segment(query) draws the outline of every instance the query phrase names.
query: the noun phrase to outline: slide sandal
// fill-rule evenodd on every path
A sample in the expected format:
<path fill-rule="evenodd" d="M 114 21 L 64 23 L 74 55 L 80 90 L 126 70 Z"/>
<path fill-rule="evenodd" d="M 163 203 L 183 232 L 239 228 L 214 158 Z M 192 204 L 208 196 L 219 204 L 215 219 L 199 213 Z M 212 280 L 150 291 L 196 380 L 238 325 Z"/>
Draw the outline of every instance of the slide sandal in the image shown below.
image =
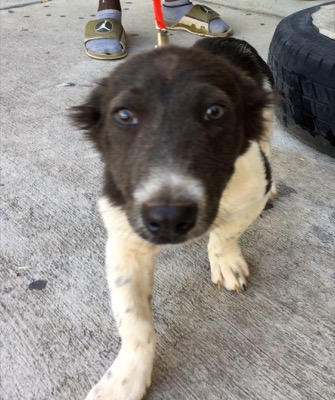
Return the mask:
<path fill-rule="evenodd" d="M 229 36 L 233 34 L 232 28 L 230 28 L 226 31 L 219 33 L 211 33 L 209 30 L 209 23 L 214 19 L 221 18 L 219 14 L 211 9 L 205 6 L 201 5 L 194 5 L 187 14 L 184 15 L 178 22 L 169 20 L 165 20 L 165 23 L 168 29 L 175 30 L 184 30 L 197 35 L 209 37 L 224 37 Z"/>
<path fill-rule="evenodd" d="M 127 56 L 126 45 L 126 35 L 121 23 L 117 20 L 110 18 L 104 18 L 102 19 L 92 20 L 87 23 L 85 30 L 85 45 L 89 40 L 102 39 L 113 39 L 119 41 L 120 44 L 123 50 L 119 53 L 109 54 L 101 53 L 97 53 L 93 51 L 86 48 L 86 54 L 91 57 L 95 59 L 104 60 L 110 60 L 119 59 L 123 58 Z"/>

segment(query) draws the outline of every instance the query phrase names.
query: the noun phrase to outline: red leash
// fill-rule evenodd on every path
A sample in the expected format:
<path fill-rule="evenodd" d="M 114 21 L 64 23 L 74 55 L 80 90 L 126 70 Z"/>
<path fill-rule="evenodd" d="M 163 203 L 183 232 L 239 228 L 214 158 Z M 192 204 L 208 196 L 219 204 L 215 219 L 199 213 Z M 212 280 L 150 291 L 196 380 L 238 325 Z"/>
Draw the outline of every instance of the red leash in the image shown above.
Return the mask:
<path fill-rule="evenodd" d="M 168 44 L 168 33 L 167 28 L 165 24 L 164 19 L 161 2 L 161 0 L 153 0 L 154 13 L 154 17 L 156 22 L 156 27 L 158 30 L 158 47 L 161 47 L 167 44 Z"/>
<path fill-rule="evenodd" d="M 157 29 L 164 30 L 166 30 L 167 29 L 165 24 L 163 15 L 161 1 L 159 0 L 153 0 L 154 14 Z"/>

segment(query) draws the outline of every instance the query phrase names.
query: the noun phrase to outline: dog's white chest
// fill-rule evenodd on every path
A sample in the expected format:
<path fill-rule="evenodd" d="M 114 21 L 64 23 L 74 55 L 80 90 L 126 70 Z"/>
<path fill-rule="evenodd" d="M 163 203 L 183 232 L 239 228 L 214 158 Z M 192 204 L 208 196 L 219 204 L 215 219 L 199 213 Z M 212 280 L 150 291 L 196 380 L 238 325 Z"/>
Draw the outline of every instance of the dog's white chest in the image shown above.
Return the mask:
<path fill-rule="evenodd" d="M 266 202 L 268 196 L 265 189 L 267 184 L 265 168 L 259 145 L 255 142 L 253 142 L 247 152 L 238 158 L 235 164 L 235 171 L 232 177 L 223 193 L 220 203 L 219 214 L 219 218 L 228 219 L 236 217 L 247 212 L 260 202 Z"/>

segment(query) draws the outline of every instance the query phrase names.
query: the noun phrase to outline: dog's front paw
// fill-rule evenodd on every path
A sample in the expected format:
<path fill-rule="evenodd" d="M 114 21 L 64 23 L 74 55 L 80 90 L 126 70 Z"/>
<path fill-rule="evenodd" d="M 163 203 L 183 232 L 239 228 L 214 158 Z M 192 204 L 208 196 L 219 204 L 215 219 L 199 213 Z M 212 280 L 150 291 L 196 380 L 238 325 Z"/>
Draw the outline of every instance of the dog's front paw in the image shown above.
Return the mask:
<path fill-rule="evenodd" d="M 152 364 L 152 356 L 140 351 L 132 352 L 128 352 L 121 350 L 121 351 L 111 367 L 104 375 L 101 379 L 90 391 L 85 400 L 141 400 L 145 394 L 145 393 L 151 382 Z"/>
<path fill-rule="evenodd" d="M 249 275 L 249 268 L 241 252 L 227 252 L 224 254 L 220 251 L 216 249 L 209 249 L 209 259 L 211 267 L 211 281 L 219 287 L 223 286 L 227 289 L 239 292 L 246 290 L 247 282 Z"/>

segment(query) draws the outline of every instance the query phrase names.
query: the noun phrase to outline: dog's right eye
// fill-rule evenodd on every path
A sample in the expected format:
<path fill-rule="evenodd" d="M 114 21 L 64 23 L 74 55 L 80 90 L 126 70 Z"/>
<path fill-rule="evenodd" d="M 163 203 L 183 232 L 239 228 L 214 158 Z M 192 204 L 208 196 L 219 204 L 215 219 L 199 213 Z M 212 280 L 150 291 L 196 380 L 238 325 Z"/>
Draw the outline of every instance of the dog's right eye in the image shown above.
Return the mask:
<path fill-rule="evenodd" d="M 225 112 L 225 108 L 223 105 L 219 104 L 211 104 L 206 110 L 204 115 L 204 119 L 207 121 L 216 121 L 220 119 L 224 116 Z"/>
<path fill-rule="evenodd" d="M 122 108 L 113 113 L 113 119 L 117 124 L 122 125 L 133 126 L 138 124 L 138 119 L 135 113 L 130 110 L 126 108 Z"/>

